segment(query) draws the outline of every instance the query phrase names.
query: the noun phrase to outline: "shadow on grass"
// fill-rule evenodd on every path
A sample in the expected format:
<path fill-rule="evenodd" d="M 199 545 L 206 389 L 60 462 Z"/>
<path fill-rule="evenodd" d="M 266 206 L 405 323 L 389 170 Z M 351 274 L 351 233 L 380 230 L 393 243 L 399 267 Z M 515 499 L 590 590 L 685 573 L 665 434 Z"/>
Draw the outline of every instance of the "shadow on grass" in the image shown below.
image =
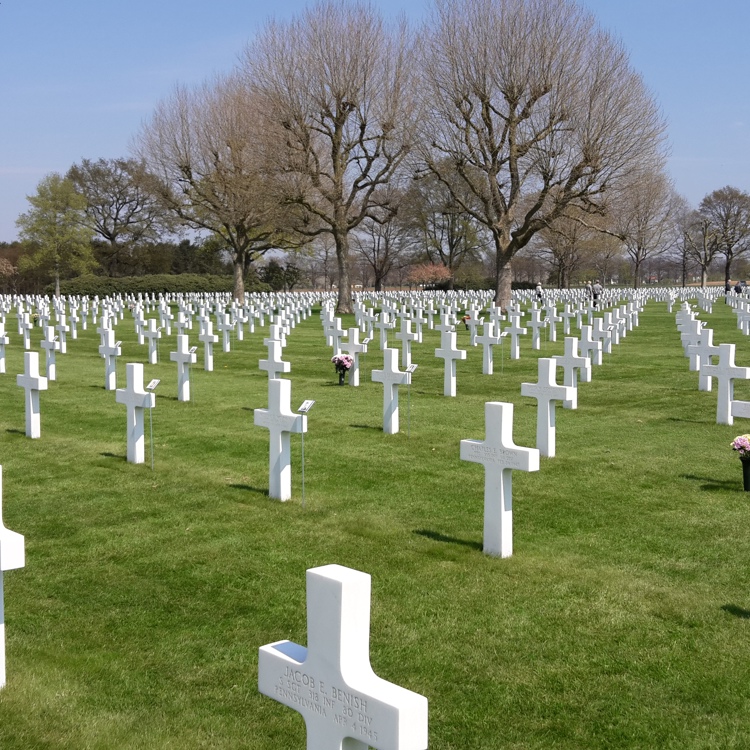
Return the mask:
<path fill-rule="evenodd" d="M 236 489 L 256 493 L 266 497 L 268 497 L 269 493 L 268 489 L 257 488 L 249 485 L 243 484 L 230 484 L 229 487 Z"/>
<path fill-rule="evenodd" d="M 698 482 L 704 482 L 700 485 L 700 489 L 708 491 L 715 491 L 719 490 L 730 491 L 739 491 L 741 482 L 738 480 L 726 480 L 720 481 L 710 477 L 706 477 L 689 474 L 681 474 L 679 477 Z"/>
<path fill-rule="evenodd" d="M 378 426 L 359 424 L 352 424 L 348 426 L 352 427 L 350 428 L 361 429 L 378 430 L 382 430 L 382 427 Z"/>
<path fill-rule="evenodd" d="M 666 421 L 676 422 L 683 423 L 702 424 L 709 425 L 714 423 L 707 419 L 690 419 L 675 417 L 667 417 Z"/>
<path fill-rule="evenodd" d="M 14 429 L 6 429 L 6 432 L 10 434 L 15 434 L 25 436 L 25 433 L 26 434 L 24 430 Z"/>
<path fill-rule="evenodd" d="M 413 531 L 413 533 L 423 536 L 434 541 L 462 545 L 470 547 L 481 551 L 484 547 L 481 543 L 473 541 L 465 540 L 445 535 L 438 532 L 422 529 Z"/>
<path fill-rule="evenodd" d="M 127 456 L 124 454 L 116 454 L 109 452 L 103 452 L 99 454 L 103 457 L 121 459 L 119 460 L 127 461 Z"/>
<path fill-rule="evenodd" d="M 732 604 L 726 604 L 721 607 L 722 610 L 738 618 L 743 619 L 750 619 L 750 610 L 745 609 Z"/>

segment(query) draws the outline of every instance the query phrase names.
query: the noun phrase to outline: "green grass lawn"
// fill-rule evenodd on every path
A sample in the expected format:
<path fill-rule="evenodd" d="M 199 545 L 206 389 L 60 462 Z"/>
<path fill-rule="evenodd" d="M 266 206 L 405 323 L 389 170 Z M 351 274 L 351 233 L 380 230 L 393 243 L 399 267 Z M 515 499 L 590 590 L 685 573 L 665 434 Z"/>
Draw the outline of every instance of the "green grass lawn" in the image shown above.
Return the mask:
<path fill-rule="evenodd" d="M 366 358 L 361 388 L 339 387 L 317 314 L 293 330 L 283 357 L 292 363 L 292 406 L 315 398 L 305 438 L 305 505 L 301 489 L 300 436 L 292 437 L 293 500 L 283 504 L 268 499 L 268 431 L 253 426 L 253 409 L 266 405 L 267 377 L 258 367 L 267 327 L 215 355 L 214 373 L 193 368 L 192 403 L 176 401 L 175 337 L 162 339 L 160 365 L 145 365 L 145 380 L 161 378 L 153 420 L 155 466 L 126 463 L 125 410 L 104 387 L 104 367 L 91 326 L 58 357 L 58 380 L 41 396 L 42 438 L 32 441 L 24 436 L 23 391 L 14 383 L 24 355 L 11 317 L 7 374 L 0 376 L 0 437 L 5 525 L 26 537 L 26 568 L 5 574 L 8 685 L 0 694 L 0 749 L 305 748 L 302 716 L 257 692 L 257 647 L 284 638 L 306 644 L 305 569 L 335 562 L 372 574 L 371 662 L 378 675 L 429 698 L 431 749 L 750 748 L 750 495 L 742 492 L 741 465 L 728 443 L 750 425 L 716 426 L 716 393 L 699 392 L 667 304 L 650 302 L 632 331 L 579 390 L 577 411 L 557 409 L 557 457 L 542 459 L 539 473 L 514 473 L 514 557 L 503 560 L 481 554 L 484 468 L 458 459 L 461 438 L 484 439 L 484 402 L 513 401 L 516 444 L 534 446 L 537 402 L 520 396 L 520 383 L 536 381 L 536 357 L 562 353 L 562 338 L 532 353 L 529 336 L 522 339 L 522 360 L 511 361 L 496 350 L 494 376 L 483 376 L 480 347 L 458 365 L 457 399 L 443 398 L 443 362 L 433 357 L 439 334 L 425 331 L 424 344 L 412 347 L 418 365 L 409 396 L 401 389 L 401 434 L 382 433 L 382 385 L 370 382 L 369 371 L 383 363 L 375 344 Z M 750 365 L 750 342 L 737 330 L 731 310 L 718 302 L 708 320 L 716 343 L 737 342 L 737 365 Z M 124 387 L 124 362 L 147 360 L 128 316 L 116 331 L 124 343 L 117 384 Z M 750 383 L 738 383 L 735 397 L 750 400 Z M 468 332 L 458 330 L 459 345 L 468 348 Z"/>

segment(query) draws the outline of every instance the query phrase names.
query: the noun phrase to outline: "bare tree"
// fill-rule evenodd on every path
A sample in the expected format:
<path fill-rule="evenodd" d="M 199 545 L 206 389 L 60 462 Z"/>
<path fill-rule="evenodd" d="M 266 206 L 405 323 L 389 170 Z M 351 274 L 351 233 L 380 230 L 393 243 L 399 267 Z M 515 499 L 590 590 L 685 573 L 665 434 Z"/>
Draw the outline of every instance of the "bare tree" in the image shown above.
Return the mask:
<path fill-rule="evenodd" d="M 349 248 L 351 232 L 374 214 L 384 193 L 380 188 L 389 182 L 410 147 L 415 116 L 412 45 L 405 23 L 389 29 L 370 5 L 332 0 L 317 4 L 289 22 L 271 21 L 247 49 L 243 66 L 249 84 L 262 93 L 269 127 L 282 130 L 285 146 L 276 156 L 286 179 L 285 201 L 302 208 L 302 220 L 296 229 L 308 236 L 330 233 L 335 243 L 338 267 L 338 313 L 352 312 Z"/>
<path fill-rule="evenodd" d="M 495 302 L 506 306 L 510 300 L 513 256 L 537 233 L 572 205 L 589 214 L 603 211 L 602 198 L 611 186 L 645 164 L 658 171 L 663 161 L 661 150 L 664 124 L 639 75 L 634 72 L 621 45 L 595 26 L 593 16 L 572 0 L 438 0 L 433 27 L 426 33 L 425 94 L 431 115 L 424 118 L 424 156 L 427 166 L 449 186 L 444 164 L 458 173 L 478 204 L 462 206 L 492 234 L 496 259 Z"/>
<path fill-rule="evenodd" d="M 92 231 L 104 241 L 103 260 L 110 275 L 129 271 L 134 247 L 137 243 L 155 241 L 165 225 L 165 211 L 146 186 L 146 179 L 143 164 L 131 159 L 91 160 L 83 159 L 81 163 L 73 165 L 67 175 L 86 202 L 85 214 Z"/>
<path fill-rule="evenodd" d="M 731 267 L 733 260 L 746 252 L 750 246 L 750 194 L 733 187 L 727 186 L 709 194 L 701 201 L 698 210 L 702 217 L 709 221 L 716 236 L 719 247 L 719 253 L 725 257 L 725 284 L 731 279 Z"/>
<path fill-rule="evenodd" d="M 374 291 L 381 291 L 384 281 L 398 259 L 402 254 L 406 246 L 405 238 L 396 221 L 396 214 L 388 209 L 384 209 L 384 215 L 378 220 L 368 217 L 352 235 L 354 249 L 358 252 L 372 271 L 374 278 Z"/>
<path fill-rule="evenodd" d="M 453 175 L 450 189 L 433 174 L 428 173 L 415 180 L 405 195 L 399 212 L 402 226 L 412 241 L 415 257 L 426 260 L 431 264 L 442 264 L 450 271 L 449 288 L 453 288 L 456 273 L 464 261 L 481 258 L 487 248 L 486 234 L 469 213 L 462 208 L 462 204 L 471 204 L 473 196 L 467 191 L 457 175 Z M 460 204 L 453 195 L 460 192 L 462 199 Z M 451 179 L 446 171 L 443 179 Z"/>
<path fill-rule="evenodd" d="M 232 75 L 209 83 L 193 91 L 178 87 L 171 97 L 159 104 L 149 123 L 144 126 L 138 140 L 137 150 L 155 179 L 152 188 L 162 201 L 188 227 L 209 232 L 219 237 L 231 253 L 234 269 L 234 294 L 237 299 L 244 297 L 244 275 L 253 263 L 270 249 L 290 247 L 292 236 L 283 229 L 289 223 L 276 198 L 276 191 L 266 171 L 269 150 L 273 150 L 263 138 L 268 134 L 259 123 L 259 104 L 237 76 Z"/>
<path fill-rule="evenodd" d="M 678 214 L 680 197 L 675 193 L 670 182 L 662 172 L 643 172 L 618 191 L 610 206 L 615 234 L 622 240 L 625 252 L 632 262 L 633 267 L 634 287 L 639 287 L 641 271 L 644 262 L 662 254 L 673 248 L 679 236 Z"/>
<path fill-rule="evenodd" d="M 720 249 L 720 237 L 709 218 L 694 210 L 683 218 L 681 248 L 684 252 L 685 260 L 691 260 L 700 268 L 701 276 L 701 287 L 706 287 L 708 276 L 708 270 Z"/>
<path fill-rule="evenodd" d="M 547 256 L 557 275 L 558 288 L 569 288 L 573 279 L 586 260 L 593 257 L 601 243 L 601 233 L 598 228 L 587 225 L 588 221 L 583 223 L 577 219 L 579 211 L 572 206 L 566 213 L 556 219 L 539 233 L 539 251 Z"/>

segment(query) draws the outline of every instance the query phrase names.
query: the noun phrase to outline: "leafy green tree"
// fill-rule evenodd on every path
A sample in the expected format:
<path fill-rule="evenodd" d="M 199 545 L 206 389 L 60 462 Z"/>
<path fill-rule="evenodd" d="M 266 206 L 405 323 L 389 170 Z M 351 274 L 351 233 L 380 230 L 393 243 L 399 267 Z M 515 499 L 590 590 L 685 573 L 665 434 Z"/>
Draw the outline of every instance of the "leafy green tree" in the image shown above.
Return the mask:
<path fill-rule="evenodd" d="M 27 196 L 31 209 L 20 216 L 16 222 L 20 237 L 26 244 L 28 252 L 19 259 L 19 271 L 39 270 L 54 278 L 56 297 L 60 294 L 59 285 L 61 276 L 70 277 L 91 271 L 96 265 L 93 255 L 91 241 L 91 231 L 86 226 L 84 213 L 86 206 L 85 198 L 76 191 L 73 182 L 57 173 L 50 173 L 39 182 L 36 195 Z"/>
<path fill-rule="evenodd" d="M 262 271 L 261 279 L 264 283 L 268 284 L 273 291 L 280 291 L 284 289 L 285 285 L 285 271 L 281 264 L 276 259 L 271 259 Z"/>

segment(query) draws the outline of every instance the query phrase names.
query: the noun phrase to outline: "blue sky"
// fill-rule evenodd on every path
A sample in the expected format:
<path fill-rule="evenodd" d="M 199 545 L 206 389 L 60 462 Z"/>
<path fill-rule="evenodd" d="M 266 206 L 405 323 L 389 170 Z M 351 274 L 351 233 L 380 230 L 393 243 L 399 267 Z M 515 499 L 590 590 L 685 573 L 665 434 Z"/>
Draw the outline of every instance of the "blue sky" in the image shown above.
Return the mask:
<path fill-rule="evenodd" d="M 274 5 L 245 0 L 130 0 L 126 3 L 95 0 L 2 0 L 0 7 L 0 242 L 16 238 L 15 218 L 29 207 L 25 195 L 34 194 L 37 182 L 50 171 L 63 172 L 82 159 L 127 157 L 132 139 L 157 102 L 169 94 L 176 83 L 195 84 L 232 68 L 248 40 L 270 15 L 291 16 L 306 4 L 300 0 L 278 0 Z M 743 0 L 583 0 L 603 26 L 621 39 L 667 119 L 671 153 L 669 171 L 679 192 L 694 206 L 704 195 L 727 184 L 750 191 L 750 57 L 746 38 L 750 27 L 750 2 Z M 404 11 L 415 20 L 421 18 L 428 4 L 372 0 L 386 15 Z"/>

